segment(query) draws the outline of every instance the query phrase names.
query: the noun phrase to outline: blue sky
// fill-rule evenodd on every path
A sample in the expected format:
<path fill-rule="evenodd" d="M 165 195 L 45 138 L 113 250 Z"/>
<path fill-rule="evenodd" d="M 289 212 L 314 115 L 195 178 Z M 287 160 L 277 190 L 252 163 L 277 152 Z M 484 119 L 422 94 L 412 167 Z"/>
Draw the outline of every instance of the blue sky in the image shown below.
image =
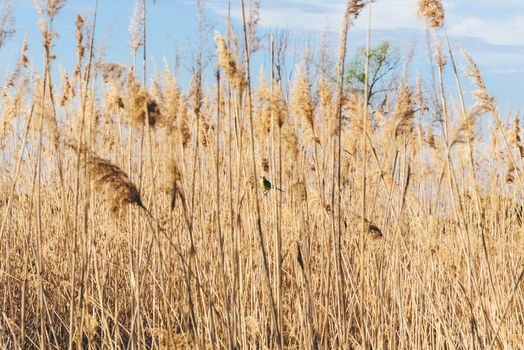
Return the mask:
<path fill-rule="evenodd" d="M 479 65 L 490 92 L 496 96 L 502 110 L 524 111 L 524 0 L 443 0 L 446 11 L 446 27 L 453 45 L 465 47 Z M 177 52 L 181 59 L 180 79 L 187 77 L 191 62 L 191 52 L 196 48 L 197 14 L 195 0 L 158 0 L 154 3 L 148 0 L 149 68 L 152 73 L 153 61 L 161 69 L 164 57 L 173 68 Z M 261 0 L 261 33 L 270 28 L 285 28 L 290 30 L 293 36 L 297 53 L 295 62 L 300 59 L 300 50 L 307 39 L 317 44 L 322 31 L 328 27 L 335 57 L 341 18 L 346 2 L 342 0 Z M 387 38 L 404 53 L 414 46 L 417 53 L 413 70 L 421 69 L 424 76 L 427 66 L 427 54 L 423 25 L 416 17 L 417 0 L 377 0 L 372 9 L 373 43 Z M 128 25 L 136 0 L 100 0 L 96 37 L 97 48 L 105 47 L 106 60 L 130 64 Z M 0 79 L 4 77 L 7 67 L 15 63 L 25 34 L 30 46 L 30 57 L 36 71 L 41 71 L 42 55 L 38 18 L 32 0 L 14 0 L 14 14 L 17 32 L 0 50 Z M 76 14 L 83 13 L 90 19 L 94 1 L 82 0 L 70 0 L 57 16 L 55 27 L 59 35 L 54 50 L 58 58 L 55 64 L 71 70 L 76 59 L 75 54 L 74 22 Z M 212 49 L 213 29 L 223 30 L 227 8 L 227 0 L 203 0 L 208 28 L 208 47 Z M 355 24 L 349 38 L 350 52 L 365 43 L 367 17 L 365 13 Z M 239 1 L 233 0 L 232 9 L 233 20 L 239 23 L 240 17 Z M 254 63 L 263 64 L 267 57 L 261 52 Z M 450 85 L 450 93 L 455 87 Z"/>

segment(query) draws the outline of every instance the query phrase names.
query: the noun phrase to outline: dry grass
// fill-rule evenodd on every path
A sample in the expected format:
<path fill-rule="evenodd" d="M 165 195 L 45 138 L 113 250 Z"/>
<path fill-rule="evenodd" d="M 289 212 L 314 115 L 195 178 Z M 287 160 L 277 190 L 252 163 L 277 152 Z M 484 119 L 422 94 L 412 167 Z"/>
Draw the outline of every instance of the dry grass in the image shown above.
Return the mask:
<path fill-rule="evenodd" d="M 445 34 L 444 10 L 440 1 L 420 1 L 419 15 L 426 21 L 436 56 L 432 64 L 440 78 L 433 87 L 418 77 L 413 84 L 407 62 L 403 77 L 389 88 L 384 108 L 370 116 L 366 98 L 343 84 L 346 33 L 368 2 L 348 1 L 338 57 L 330 57 L 327 49 L 318 57 L 307 54 L 292 81 L 279 81 L 278 55 L 285 55 L 286 43 L 273 41 L 267 46 L 273 64 L 256 90 L 248 69 L 251 55 L 263 45 L 256 32 L 259 2 L 253 1 L 242 31 L 215 35 L 218 74 L 205 83 L 200 60 L 190 90 L 185 93 L 167 67 L 148 88 L 136 78 L 136 55 L 146 47 L 146 6 L 137 6 L 130 29 L 133 66 L 128 69 L 94 56 L 91 20 L 78 16 L 76 28 L 78 62 L 70 78 L 64 70 L 57 86 L 51 73 L 54 19 L 65 2 L 50 1 L 39 11 L 47 62 L 41 76 L 30 77 L 27 43 L 23 44 L 18 66 L 7 79 L 0 102 L 2 121 L 2 182 L 0 204 L 0 348 L 92 349 L 257 348 L 335 348 L 412 349 L 519 348 L 524 344 L 523 293 L 524 236 L 522 202 L 523 148 L 518 114 L 504 121 L 472 58 L 464 51 L 469 70 L 459 73 Z M 442 78 L 447 70 L 456 76 L 460 96 L 452 100 Z M 475 86 L 473 106 L 465 105 L 461 82 L 469 77 Z M 258 174 L 266 176 L 280 191 L 263 192 L 256 184 Z M 480 118 L 493 119 L 489 135 L 481 135 Z M 7 20 L 0 16 L 0 40 L 8 37 Z"/>

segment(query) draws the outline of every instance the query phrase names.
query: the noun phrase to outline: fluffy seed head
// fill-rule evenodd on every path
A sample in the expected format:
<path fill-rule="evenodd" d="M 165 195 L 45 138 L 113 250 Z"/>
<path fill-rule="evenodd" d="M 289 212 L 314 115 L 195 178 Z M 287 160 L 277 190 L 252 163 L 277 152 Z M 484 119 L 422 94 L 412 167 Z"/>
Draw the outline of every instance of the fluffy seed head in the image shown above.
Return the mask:
<path fill-rule="evenodd" d="M 226 42 L 220 33 L 216 31 L 215 36 L 215 41 L 217 48 L 218 63 L 221 68 L 225 71 L 227 76 L 229 80 L 234 86 L 241 87 L 243 83 L 244 79 L 242 66 L 238 57 L 228 46 Z"/>
<path fill-rule="evenodd" d="M 442 28 L 444 24 L 445 16 L 444 9 L 441 0 L 419 0 L 417 13 L 420 18 L 424 19 L 429 29 L 435 29 Z"/>
<path fill-rule="evenodd" d="M 96 184 L 96 188 L 100 190 L 111 204 L 112 211 L 115 212 L 122 209 L 129 204 L 133 204 L 145 209 L 145 208 L 141 200 L 140 194 L 136 186 L 131 181 L 126 173 L 117 166 L 113 164 L 108 160 L 103 159 L 95 155 L 91 155 L 88 159 L 88 163 L 90 166 L 90 172 L 92 177 Z"/>
<path fill-rule="evenodd" d="M 462 48 L 462 53 L 469 65 L 469 69 L 465 71 L 465 75 L 469 78 L 471 82 L 477 89 L 473 92 L 473 96 L 476 102 L 476 103 L 473 107 L 472 115 L 476 116 L 484 114 L 489 112 L 496 114 L 498 113 L 496 102 L 494 97 L 488 94 L 487 88 L 483 80 L 478 67 L 471 56 Z"/>
<path fill-rule="evenodd" d="M 314 108 L 312 98 L 311 87 L 309 83 L 306 75 L 304 71 L 303 67 L 300 67 L 293 91 L 292 96 L 292 109 L 295 115 L 304 118 L 307 124 L 310 129 L 314 129 L 315 125 L 314 120 Z"/>

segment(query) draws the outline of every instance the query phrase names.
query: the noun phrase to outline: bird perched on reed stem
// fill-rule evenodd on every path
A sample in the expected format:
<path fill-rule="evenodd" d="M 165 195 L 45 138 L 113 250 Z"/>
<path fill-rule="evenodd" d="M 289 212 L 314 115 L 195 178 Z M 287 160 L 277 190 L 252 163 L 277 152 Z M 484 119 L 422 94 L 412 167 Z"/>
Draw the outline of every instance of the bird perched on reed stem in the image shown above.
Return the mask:
<path fill-rule="evenodd" d="M 264 192 L 266 194 L 273 188 L 281 192 L 285 192 L 279 188 L 273 186 L 269 180 L 264 176 L 261 176 L 260 178 L 259 185 L 260 187 Z"/>

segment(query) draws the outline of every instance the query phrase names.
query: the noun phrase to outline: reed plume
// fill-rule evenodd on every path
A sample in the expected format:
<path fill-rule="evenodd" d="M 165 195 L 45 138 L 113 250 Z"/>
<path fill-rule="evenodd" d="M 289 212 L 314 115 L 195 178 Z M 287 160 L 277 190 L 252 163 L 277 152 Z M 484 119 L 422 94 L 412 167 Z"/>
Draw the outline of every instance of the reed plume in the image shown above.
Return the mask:
<path fill-rule="evenodd" d="M 497 107 L 496 103 L 495 98 L 488 93 L 487 88 L 482 77 L 481 76 L 480 71 L 477 65 L 471 56 L 462 48 L 462 53 L 469 65 L 469 69 L 465 71 L 464 75 L 470 78 L 471 83 L 477 88 L 472 94 L 476 102 L 476 104 L 472 108 L 471 114 L 477 116 L 483 115 L 485 113 L 489 112 L 493 113 L 497 113 Z"/>
<path fill-rule="evenodd" d="M 219 32 L 215 32 L 215 41 L 217 48 L 217 54 L 218 64 L 225 72 L 230 83 L 240 89 L 241 89 L 244 82 L 244 77 L 242 65 L 238 57 L 238 55 L 229 48 L 225 40 Z"/>
<path fill-rule="evenodd" d="M 96 189 L 104 195 L 111 206 L 111 210 L 114 212 L 120 211 L 130 204 L 135 205 L 145 210 L 147 210 L 142 202 L 140 194 L 136 186 L 131 181 L 128 175 L 122 170 L 108 160 L 99 157 L 95 155 L 90 155 L 88 158 L 90 173 L 96 185 Z"/>
<path fill-rule="evenodd" d="M 445 19 L 445 15 L 444 8 L 442 4 L 441 0 L 418 0 L 418 6 L 417 13 L 419 17 L 424 19 L 429 29 L 438 29 L 443 27 Z"/>
<path fill-rule="evenodd" d="M 185 149 L 191 140 L 192 134 L 190 127 L 189 112 L 188 107 L 186 103 L 185 98 L 180 98 L 179 103 L 178 109 L 179 127 L 179 132 L 182 144 Z"/>
<path fill-rule="evenodd" d="M 258 122 L 257 133 L 261 138 L 265 138 L 270 133 L 271 127 L 271 92 L 266 82 L 262 71 L 260 74 L 260 85 L 255 92 L 255 117 Z"/>
<path fill-rule="evenodd" d="M 521 139 L 520 132 L 521 131 L 520 126 L 520 121 L 519 114 L 516 114 L 514 118 L 513 142 L 517 149 L 518 149 L 520 158 L 524 158 L 524 146 Z"/>
<path fill-rule="evenodd" d="M 271 93 L 271 106 L 270 106 L 273 117 L 274 123 L 281 129 L 286 122 L 288 118 L 288 109 L 285 97 L 284 96 L 282 87 L 282 83 L 274 82 L 274 87 Z"/>
<path fill-rule="evenodd" d="M 129 27 L 130 39 L 129 45 L 133 56 L 136 56 L 136 53 L 140 47 L 144 44 L 144 37 L 145 15 L 145 10 L 144 5 L 141 1 L 137 1 L 134 8 Z"/>
<path fill-rule="evenodd" d="M 85 48 L 83 44 L 84 36 L 83 30 L 85 25 L 85 19 L 82 15 L 77 15 L 75 22 L 75 34 L 77 42 L 77 56 L 79 59 L 84 57 L 85 53 Z"/>
<path fill-rule="evenodd" d="M 305 66 L 301 65 L 298 71 L 294 87 L 292 93 L 292 100 L 291 104 L 293 113 L 297 116 L 303 118 L 307 126 L 313 134 L 313 141 L 315 138 L 315 113 L 312 96 L 311 85 L 308 79 L 307 73 L 303 70 Z"/>
<path fill-rule="evenodd" d="M 126 109 L 131 121 L 131 125 L 139 127 L 143 125 L 147 116 L 149 125 L 149 126 L 154 127 L 161 116 L 159 107 L 157 103 L 145 89 L 138 83 L 134 79 L 132 72 L 130 71 L 128 75 L 128 89 L 127 98 L 123 105 Z"/>
<path fill-rule="evenodd" d="M 0 47 L 1 49 L 7 39 L 15 34 L 15 22 L 13 17 L 10 16 L 12 15 L 13 1 L 11 0 L 5 0 L 0 13 Z"/>
<path fill-rule="evenodd" d="M 423 87 L 423 83 L 421 78 L 419 74 L 417 74 L 416 83 L 416 93 L 415 100 L 418 106 L 419 111 L 422 115 L 423 114 L 429 110 L 426 99 L 424 95 Z"/>
<path fill-rule="evenodd" d="M 64 0 L 47 0 L 45 10 L 46 14 L 50 17 L 54 17 L 58 12 L 66 3 L 66 1 Z"/>
<path fill-rule="evenodd" d="M 180 197 L 184 208 L 186 207 L 185 197 L 182 188 L 182 174 L 175 160 L 171 158 L 171 161 L 167 163 L 167 184 L 166 191 L 170 192 L 171 198 L 171 202 L 170 206 L 172 211 L 175 207 L 177 198 Z"/>
<path fill-rule="evenodd" d="M 170 135 L 177 129 L 177 122 L 181 121 L 180 115 L 183 111 L 182 98 L 182 94 L 175 78 L 166 67 L 162 73 L 162 86 L 159 90 L 161 97 L 159 96 L 160 112 L 163 117 L 161 120 L 161 125 L 169 130 Z"/>
<path fill-rule="evenodd" d="M 406 81 L 402 81 L 397 93 L 394 113 L 397 120 L 397 122 L 394 134 L 395 138 L 396 138 L 402 135 L 408 137 L 412 135 L 414 129 L 413 118 L 415 112 L 413 102 L 413 94 Z"/>

